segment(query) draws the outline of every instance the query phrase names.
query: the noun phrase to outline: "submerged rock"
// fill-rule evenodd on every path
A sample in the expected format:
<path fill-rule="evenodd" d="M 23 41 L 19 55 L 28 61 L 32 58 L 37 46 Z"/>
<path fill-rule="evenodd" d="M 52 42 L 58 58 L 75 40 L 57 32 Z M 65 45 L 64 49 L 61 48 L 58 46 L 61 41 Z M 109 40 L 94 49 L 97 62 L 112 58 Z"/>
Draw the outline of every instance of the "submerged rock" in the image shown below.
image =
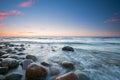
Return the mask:
<path fill-rule="evenodd" d="M 6 67 L 0 67 L 0 74 L 6 74 L 8 72 L 8 68 Z"/>
<path fill-rule="evenodd" d="M 75 74 L 71 72 L 70 72 L 68 73 L 67 73 L 57 77 L 56 80 L 79 80 L 79 79 L 76 74 Z M 81 78 L 81 80 L 82 80 L 82 79 Z"/>
<path fill-rule="evenodd" d="M 28 65 L 29 65 L 34 62 L 32 61 L 34 60 L 28 59 L 24 60 L 21 64 L 23 69 L 27 69 Z"/>
<path fill-rule="evenodd" d="M 26 70 L 26 76 L 27 80 L 38 80 L 36 79 L 40 80 L 39 79 L 41 80 L 41 78 L 45 78 L 46 77 L 48 73 L 45 67 L 41 65 L 39 65 L 35 63 L 31 63 Z"/>
<path fill-rule="evenodd" d="M 65 61 L 61 63 L 62 67 L 68 69 L 74 69 L 75 68 L 74 65 L 70 62 Z"/>
<path fill-rule="evenodd" d="M 52 65 L 49 61 L 45 60 L 46 61 L 42 61 L 41 64 L 41 65 L 46 66 L 51 66 Z"/>
<path fill-rule="evenodd" d="M 16 59 L 8 58 L 4 59 L 3 59 L 1 63 L 2 67 L 8 67 L 10 69 L 16 68 L 20 65 L 19 64 Z"/>
<path fill-rule="evenodd" d="M 35 61 L 38 59 L 33 55 L 28 55 L 27 54 L 26 59 L 33 59 L 31 60 Z"/>
<path fill-rule="evenodd" d="M 50 69 L 50 75 L 55 76 L 53 75 L 58 75 L 60 72 L 60 68 L 56 66 L 51 66 Z"/>
<path fill-rule="evenodd" d="M 64 51 L 73 51 L 74 53 L 74 49 L 73 48 L 69 46 L 66 46 L 61 49 Z"/>
<path fill-rule="evenodd" d="M 21 80 L 21 79 L 23 75 L 19 73 L 14 73 L 16 72 L 12 73 L 6 76 L 5 80 Z"/>
<path fill-rule="evenodd" d="M 5 76 L 4 75 L 0 75 L 0 80 L 5 80 Z"/>
<path fill-rule="evenodd" d="M 19 53 L 16 55 L 25 55 L 25 53 Z"/>
<path fill-rule="evenodd" d="M 8 54 L 6 52 L 0 51 L 0 56 L 5 55 L 3 54 Z"/>

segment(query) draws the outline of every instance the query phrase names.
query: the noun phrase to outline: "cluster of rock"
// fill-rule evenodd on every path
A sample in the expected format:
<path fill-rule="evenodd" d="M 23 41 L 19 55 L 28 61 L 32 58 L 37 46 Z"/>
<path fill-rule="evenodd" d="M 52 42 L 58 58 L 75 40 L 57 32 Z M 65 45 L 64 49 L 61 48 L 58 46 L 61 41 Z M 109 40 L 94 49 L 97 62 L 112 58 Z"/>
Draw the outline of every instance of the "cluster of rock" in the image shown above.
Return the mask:
<path fill-rule="evenodd" d="M 64 74 L 60 75 L 60 68 L 52 65 L 52 62 L 50 62 L 46 60 L 41 61 L 40 63 L 36 63 L 37 57 L 33 55 L 29 55 L 22 52 L 22 51 L 26 50 L 25 49 L 23 44 L 19 45 L 17 45 L 11 44 L 7 42 L 4 42 L 0 43 L 0 80 L 22 80 L 23 75 L 25 75 L 25 79 L 28 80 L 46 80 L 46 79 L 48 75 L 53 76 L 55 76 L 55 78 L 51 80 L 89 80 L 89 78 L 85 75 L 82 74 L 82 77 L 80 77 L 73 72 L 71 71 L 75 69 L 75 67 L 72 62 L 66 61 L 60 62 L 59 66 L 60 65 L 63 68 L 69 71 Z M 25 70 L 25 74 L 24 74 L 13 72 L 9 74 L 8 73 L 12 70 L 18 68 L 18 66 L 22 66 L 22 69 Z M 63 51 L 70 51 L 74 52 L 74 49 L 71 47 L 67 46 L 62 48 Z M 25 55 L 24 57 L 21 55 Z M 50 80 L 49 78 L 48 80 Z M 10 48 L 11 47 L 13 48 Z M 21 56 L 23 57 L 20 57 Z"/>

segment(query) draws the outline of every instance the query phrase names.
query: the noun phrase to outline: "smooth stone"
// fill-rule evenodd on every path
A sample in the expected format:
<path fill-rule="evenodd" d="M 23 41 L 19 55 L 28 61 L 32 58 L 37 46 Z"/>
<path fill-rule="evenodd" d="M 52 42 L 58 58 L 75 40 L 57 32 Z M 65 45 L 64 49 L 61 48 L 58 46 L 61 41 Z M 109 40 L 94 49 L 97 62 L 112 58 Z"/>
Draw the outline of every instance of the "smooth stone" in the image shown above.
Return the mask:
<path fill-rule="evenodd" d="M 41 65 L 46 66 L 51 66 L 52 65 L 49 61 L 45 60 L 41 62 Z"/>
<path fill-rule="evenodd" d="M 5 55 L 3 54 L 8 54 L 6 52 L 0 51 L 0 56 Z"/>
<path fill-rule="evenodd" d="M 0 74 L 6 74 L 8 72 L 8 68 L 6 67 L 0 67 Z"/>
<path fill-rule="evenodd" d="M 0 57 L 1 58 L 6 58 L 11 54 L 5 54 Z"/>
<path fill-rule="evenodd" d="M 62 67 L 68 69 L 74 69 L 75 68 L 74 65 L 70 62 L 65 61 L 61 63 Z"/>
<path fill-rule="evenodd" d="M 19 65 L 19 61 L 18 63 L 16 59 L 9 58 L 5 58 L 7 59 L 3 59 L 1 63 L 2 67 L 8 67 L 10 69 L 17 68 Z"/>
<path fill-rule="evenodd" d="M 60 71 L 59 67 L 55 66 L 51 66 L 50 69 L 50 75 L 55 76 L 53 75 L 57 75 L 61 72 Z"/>
<path fill-rule="evenodd" d="M 9 44 L 9 47 L 14 47 L 16 45 L 12 44 Z"/>
<path fill-rule="evenodd" d="M 23 75 L 19 73 L 13 72 L 15 73 L 12 73 L 6 76 L 5 79 L 6 80 L 21 80 L 21 79 Z"/>
<path fill-rule="evenodd" d="M 38 59 L 33 55 L 28 55 L 27 54 L 26 59 L 33 59 L 31 60 L 35 61 Z"/>
<path fill-rule="evenodd" d="M 9 55 L 8 58 L 12 58 L 17 59 L 20 57 L 17 55 Z"/>
<path fill-rule="evenodd" d="M 26 76 L 27 80 L 34 80 L 41 78 L 46 78 L 47 74 L 48 74 L 47 70 L 44 66 L 36 64 L 37 63 L 32 63 L 27 67 L 26 72 Z M 40 80 L 41 80 L 42 79 L 40 79 Z"/>
<path fill-rule="evenodd" d="M 14 50 L 10 49 L 7 49 L 6 52 L 8 53 L 10 53 Z"/>
<path fill-rule="evenodd" d="M 71 72 L 69 72 L 67 73 L 57 77 L 56 80 L 79 80 L 78 76 L 75 74 Z M 81 78 L 81 80 L 82 80 L 82 79 Z"/>
<path fill-rule="evenodd" d="M 33 60 L 29 59 L 25 59 L 21 64 L 23 69 L 27 69 L 28 66 L 32 63 L 33 63 Z"/>
<path fill-rule="evenodd" d="M 69 46 L 66 46 L 61 49 L 64 51 L 73 51 L 74 53 L 74 49 L 73 48 Z"/>
<path fill-rule="evenodd" d="M 19 53 L 16 55 L 25 55 L 25 53 Z"/>

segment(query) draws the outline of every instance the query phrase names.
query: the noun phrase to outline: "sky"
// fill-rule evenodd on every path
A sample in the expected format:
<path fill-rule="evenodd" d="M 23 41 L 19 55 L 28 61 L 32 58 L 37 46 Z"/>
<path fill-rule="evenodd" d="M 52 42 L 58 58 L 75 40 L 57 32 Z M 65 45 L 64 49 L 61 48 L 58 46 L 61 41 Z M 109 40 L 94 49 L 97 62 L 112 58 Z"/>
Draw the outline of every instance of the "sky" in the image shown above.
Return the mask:
<path fill-rule="evenodd" d="M 0 36 L 120 36 L 120 0 L 0 0 Z"/>

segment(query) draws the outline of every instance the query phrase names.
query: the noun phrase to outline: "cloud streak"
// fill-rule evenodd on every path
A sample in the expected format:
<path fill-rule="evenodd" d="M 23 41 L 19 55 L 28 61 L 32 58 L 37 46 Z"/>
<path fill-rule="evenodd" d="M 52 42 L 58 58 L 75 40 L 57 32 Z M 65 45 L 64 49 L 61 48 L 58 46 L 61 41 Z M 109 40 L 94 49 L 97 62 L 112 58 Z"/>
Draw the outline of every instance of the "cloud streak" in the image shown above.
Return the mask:
<path fill-rule="evenodd" d="M 18 16 L 22 14 L 21 12 L 16 10 L 11 10 L 13 11 L 8 11 L 0 12 L 0 19 L 4 19 L 9 16 Z"/>
<path fill-rule="evenodd" d="M 0 28 L 3 28 L 4 27 L 4 23 L 2 22 L 0 22 Z"/>
<path fill-rule="evenodd" d="M 111 23 L 120 22 L 120 18 L 109 18 L 111 19 L 107 19 L 104 23 Z"/>
<path fill-rule="evenodd" d="M 33 3 L 33 1 L 32 0 L 28 0 L 28 1 L 23 2 L 18 5 L 21 7 L 28 7 L 32 5 Z"/>

